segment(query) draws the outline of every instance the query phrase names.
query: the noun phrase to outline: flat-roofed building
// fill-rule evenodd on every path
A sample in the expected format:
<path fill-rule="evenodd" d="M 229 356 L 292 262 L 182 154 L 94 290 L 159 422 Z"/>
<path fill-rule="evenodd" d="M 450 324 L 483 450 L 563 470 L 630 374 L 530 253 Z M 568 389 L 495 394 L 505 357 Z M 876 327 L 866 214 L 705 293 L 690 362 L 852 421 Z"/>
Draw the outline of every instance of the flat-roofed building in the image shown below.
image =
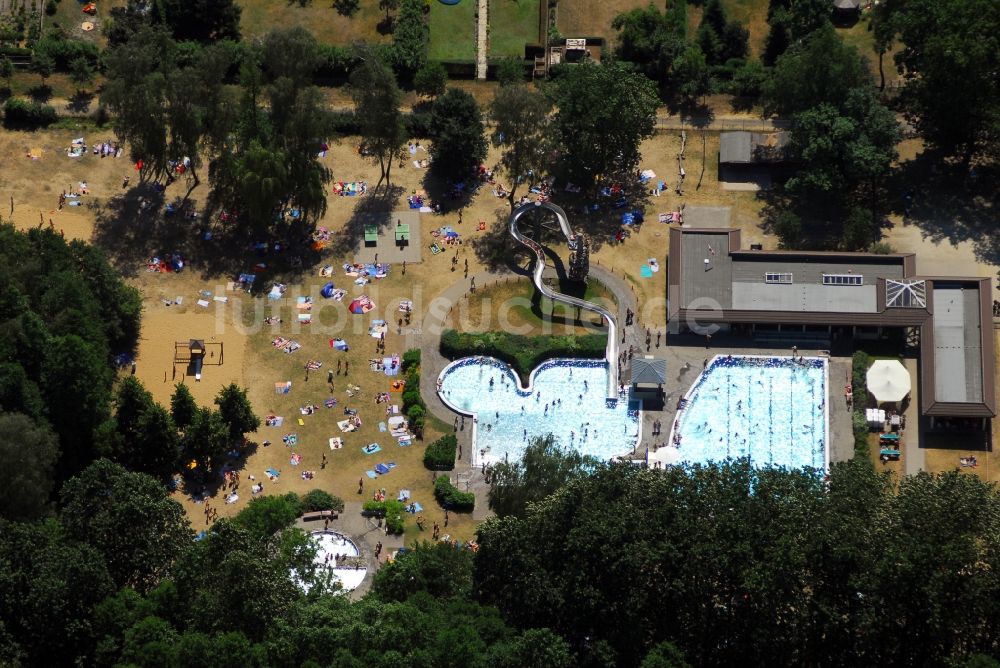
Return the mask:
<path fill-rule="evenodd" d="M 668 332 L 698 331 L 702 325 L 741 327 L 765 343 L 811 344 L 816 348 L 829 348 L 833 339 L 875 337 L 888 328 L 902 329 L 919 347 L 920 411 L 925 416 L 988 418 L 996 416 L 995 365 L 992 331 L 991 289 L 990 278 L 916 276 L 916 256 L 911 253 L 889 254 L 744 250 L 739 229 L 704 229 L 671 227 L 669 243 L 668 294 Z"/>

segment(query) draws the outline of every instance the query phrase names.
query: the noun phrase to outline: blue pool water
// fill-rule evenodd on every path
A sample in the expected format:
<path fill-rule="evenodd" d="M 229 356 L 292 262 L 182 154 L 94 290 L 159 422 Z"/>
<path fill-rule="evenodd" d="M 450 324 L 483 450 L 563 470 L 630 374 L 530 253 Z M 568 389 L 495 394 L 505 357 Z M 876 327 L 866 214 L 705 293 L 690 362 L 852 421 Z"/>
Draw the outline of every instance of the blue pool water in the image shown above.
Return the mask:
<path fill-rule="evenodd" d="M 735 356 L 721 356 L 715 358 L 688 394 L 685 408 L 678 413 L 671 440 L 679 448 L 675 460 L 701 463 L 733 457 L 748 457 L 756 464 L 794 468 L 807 467 L 824 468 L 828 467 L 827 446 L 827 360 L 809 357 L 799 364 L 787 357 L 777 358 Z"/>
<path fill-rule="evenodd" d="M 608 373 L 604 362 L 585 360 L 553 360 L 543 363 L 534 372 L 530 389 L 522 389 L 513 371 L 505 364 L 492 358 L 465 358 L 449 366 L 442 374 L 440 394 L 444 401 L 460 412 L 474 414 L 477 418 L 475 446 L 477 461 L 495 461 L 520 458 L 526 445 L 534 438 L 552 433 L 561 445 L 604 460 L 630 452 L 636 443 L 639 427 L 637 406 L 625 400 L 608 402 L 606 395 Z"/>

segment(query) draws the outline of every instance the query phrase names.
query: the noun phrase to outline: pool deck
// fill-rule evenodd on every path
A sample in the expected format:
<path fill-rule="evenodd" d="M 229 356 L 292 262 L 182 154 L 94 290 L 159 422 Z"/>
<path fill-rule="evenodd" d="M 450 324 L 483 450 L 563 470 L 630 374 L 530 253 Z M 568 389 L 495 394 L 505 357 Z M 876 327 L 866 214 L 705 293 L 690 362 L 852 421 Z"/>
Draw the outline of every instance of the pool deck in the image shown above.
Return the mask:
<path fill-rule="evenodd" d="M 646 329 L 636 316 L 635 324 L 621 328 L 626 340 L 618 347 L 625 352 L 634 346 L 636 355 L 654 354 L 667 360 L 668 376 L 664 388 L 665 400 L 662 409 L 641 411 L 641 437 L 631 455 L 632 459 L 647 459 L 651 463 L 657 461 L 656 452 L 668 440 L 671 425 L 676 416 L 677 401 L 688 391 L 702 370 L 704 361 L 718 354 L 773 356 L 791 356 L 791 349 L 753 347 L 746 339 L 717 335 L 707 349 L 700 337 L 666 337 L 665 328 L 650 328 L 652 342 L 648 352 L 645 346 Z M 421 393 L 431 413 L 447 423 L 453 423 L 457 415 L 439 399 L 435 384 L 440 373 L 450 362 L 439 353 L 439 338 L 449 311 L 469 294 L 470 279 L 460 279 L 436 297 L 421 325 Z M 850 376 L 851 362 L 850 357 L 829 357 L 829 458 L 831 462 L 845 461 L 853 457 L 853 434 L 850 412 L 843 397 L 840 380 Z M 638 310 L 634 290 L 622 277 L 598 265 L 592 265 L 589 272 L 613 293 L 619 308 L 619 323 L 625 323 L 625 309 Z M 477 494 L 476 516 L 481 512 L 485 516 L 487 487 L 477 469 L 473 470 L 468 454 L 458 465 L 452 475 L 469 484 L 469 489 Z M 482 272 L 474 275 L 478 290 L 519 275 L 509 272 Z M 467 419 L 465 429 L 455 432 L 465 454 L 473 452 L 471 420 Z M 800 348 L 798 354 L 808 356 L 826 356 L 825 351 Z M 653 436 L 653 423 L 658 420 L 661 424 L 661 435 Z M 630 377 L 630 365 L 625 365 L 622 378 Z M 657 330 L 662 334 L 661 344 L 656 346 Z"/>

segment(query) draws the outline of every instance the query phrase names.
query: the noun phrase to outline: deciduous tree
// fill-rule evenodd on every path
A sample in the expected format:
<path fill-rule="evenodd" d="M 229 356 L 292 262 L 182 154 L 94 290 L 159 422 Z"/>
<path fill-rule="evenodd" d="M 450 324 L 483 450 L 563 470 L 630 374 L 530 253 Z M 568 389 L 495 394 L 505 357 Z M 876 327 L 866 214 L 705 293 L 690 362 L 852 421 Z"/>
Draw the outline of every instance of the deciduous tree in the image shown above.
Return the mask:
<path fill-rule="evenodd" d="M 434 102 L 430 128 L 433 141 L 430 150 L 432 158 L 431 169 L 437 175 L 452 181 L 460 181 L 472 176 L 486 157 L 487 151 L 487 143 L 481 110 L 473 97 L 464 90 L 451 88 Z"/>
<path fill-rule="evenodd" d="M 654 84 L 647 78 L 618 63 L 584 64 L 566 69 L 555 81 L 552 93 L 557 110 L 554 120 L 554 132 L 562 162 L 573 181 L 592 189 L 600 177 L 626 182 L 631 181 L 639 163 L 641 142 L 653 134 L 659 100 Z"/>
<path fill-rule="evenodd" d="M 122 467 L 107 460 L 98 460 L 64 485 L 60 495 L 62 509 L 59 515 L 67 534 L 76 540 L 90 545 L 101 553 L 111 575 L 119 587 L 128 586 L 144 591 L 154 587 L 166 573 L 183 548 L 189 544 L 193 535 L 183 508 L 170 498 L 160 482 L 145 474 L 128 472 Z"/>
<path fill-rule="evenodd" d="M 54 468 L 59 456 L 59 448 L 57 438 L 46 426 L 38 424 L 25 415 L 14 413 L 0 413 L 0 460 L 6 472 L 4 484 L 0 492 L 0 517 L 12 520 L 30 520 L 44 517 L 50 510 L 50 496 L 53 486 Z"/>
<path fill-rule="evenodd" d="M 382 61 L 373 50 L 368 49 L 360 59 L 360 63 L 351 74 L 351 93 L 355 106 L 355 114 L 360 126 L 360 132 L 365 149 L 379 165 L 380 175 L 376 189 L 385 181 L 388 187 L 394 157 L 400 152 L 406 139 L 406 133 L 400 108 L 402 96 L 392 71 Z"/>
<path fill-rule="evenodd" d="M 499 163 L 500 169 L 509 184 L 507 200 L 513 211 L 519 186 L 531 177 L 540 178 L 547 169 L 551 149 L 549 116 L 552 103 L 541 93 L 533 91 L 522 85 L 501 86 L 491 104 L 490 113 L 493 124 L 491 139 L 493 145 L 502 151 Z"/>

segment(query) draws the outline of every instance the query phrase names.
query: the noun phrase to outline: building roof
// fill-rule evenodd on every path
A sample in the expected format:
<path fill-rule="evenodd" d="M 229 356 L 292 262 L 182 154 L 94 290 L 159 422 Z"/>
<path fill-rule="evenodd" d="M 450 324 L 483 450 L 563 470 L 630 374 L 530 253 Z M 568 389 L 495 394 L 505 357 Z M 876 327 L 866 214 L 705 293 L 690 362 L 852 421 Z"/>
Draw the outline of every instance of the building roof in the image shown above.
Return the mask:
<path fill-rule="evenodd" d="M 668 279 L 668 322 L 681 326 L 693 322 L 918 328 L 920 335 L 921 411 L 927 415 L 987 417 L 996 416 L 995 362 L 991 326 L 992 292 L 989 278 L 916 276 L 915 254 L 886 254 L 742 250 L 740 230 L 670 228 Z"/>
<path fill-rule="evenodd" d="M 666 383 L 667 364 L 665 359 L 659 359 L 651 357 L 646 357 L 642 358 L 634 358 L 631 363 L 631 384 L 653 384 L 660 385 Z"/>
<path fill-rule="evenodd" d="M 782 131 L 763 133 L 744 131 L 721 132 L 720 139 L 720 145 L 719 162 L 725 164 L 742 164 L 782 162 L 785 156 L 784 149 L 789 140 L 789 133 Z"/>

